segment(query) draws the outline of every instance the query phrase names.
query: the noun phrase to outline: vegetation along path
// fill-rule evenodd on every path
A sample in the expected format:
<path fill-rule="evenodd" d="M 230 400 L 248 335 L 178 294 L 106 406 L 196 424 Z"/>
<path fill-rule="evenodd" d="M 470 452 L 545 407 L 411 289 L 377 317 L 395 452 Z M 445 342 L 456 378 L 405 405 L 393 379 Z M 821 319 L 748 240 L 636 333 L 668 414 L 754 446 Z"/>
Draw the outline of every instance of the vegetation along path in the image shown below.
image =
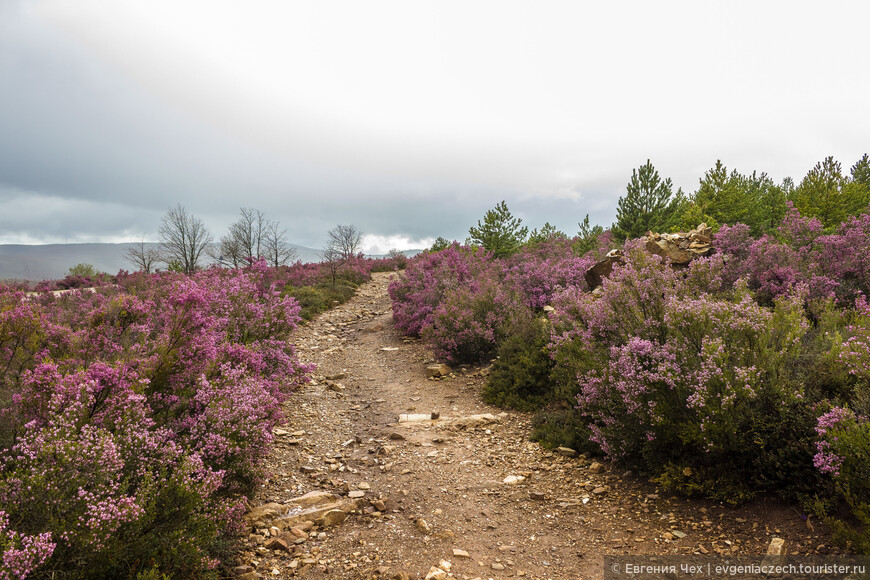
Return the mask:
<path fill-rule="evenodd" d="M 317 364 L 316 382 L 301 389 L 287 402 L 287 421 L 277 432 L 264 483 L 251 503 L 248 534 L 233 571 L 238 577 L 375 578 L 602 578 L 605 554 L 762 554 L 775 536 L 786 539 L 791 553 L 829 552 L 827 530 L 788 506 L 764 499 L 739 507 L 659 495 L 655 486 L 604 461 L 550 451 L 528 440 L 531 417 L 485 405 L 478 394 L 486 380 L 487 368 L 467 368 L 440 379 L 427 378 L 427 366 L 435 363 L 423 345 L 394 331 L 387 288 L 393 273 L 380 273 L 351 300 L 298 330 L 296 339 L 302 360 Z"/>

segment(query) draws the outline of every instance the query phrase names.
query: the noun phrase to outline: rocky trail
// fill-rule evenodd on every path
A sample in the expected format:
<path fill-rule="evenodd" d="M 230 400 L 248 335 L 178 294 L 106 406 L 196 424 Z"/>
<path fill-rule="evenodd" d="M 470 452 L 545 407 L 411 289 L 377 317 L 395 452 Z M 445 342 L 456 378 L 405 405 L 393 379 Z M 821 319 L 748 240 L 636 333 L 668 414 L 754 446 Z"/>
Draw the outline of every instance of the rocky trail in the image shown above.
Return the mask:
<path fill-rule="evenodd" d="M 394 331 L 387 288 L 393 274 L 381 273 L 361 288 L 353 299 L 298 330 L 296 339 L 302 361 L 317 363 L 316 382 L 301 389 L 286 403 L 287 421 L 278 429 L 267 469 L 268 477 L 251 503 L 248 533 L 233 572 L 246 580 L 257 578 L 500 578 L 557 579 L 603 578 L 603 556 L 618 554 L 764 554 L 773 538 L 784 538 L 791 554 L 830 553 L 828 531 L 794 509 L 767 499 L 736 508 L 713 502 L 688 500 L 661 494 L 653 484 L 607 463 L 566 450 L 549 451 L 528 440 L 532 417 L 484 405 L 478 393 L 486 381 L 487 368 L 460 368 L 444 377 L 428 378 L 427 368 L 435 363 L 423 345 Z"/>

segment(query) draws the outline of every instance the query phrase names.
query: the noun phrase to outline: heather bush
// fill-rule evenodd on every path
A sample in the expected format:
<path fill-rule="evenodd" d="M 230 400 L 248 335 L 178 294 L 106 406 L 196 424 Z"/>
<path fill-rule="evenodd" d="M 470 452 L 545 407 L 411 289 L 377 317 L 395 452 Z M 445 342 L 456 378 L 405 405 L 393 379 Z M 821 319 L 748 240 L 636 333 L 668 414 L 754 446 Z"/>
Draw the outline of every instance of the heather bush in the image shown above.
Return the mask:
<path fill-rule="evenodd" d="M 790 207 L 777 232 L 777 237 L 766 235 L 754 241 L 749 235 L 749 227 L 737 223 L 732 227 L 724 226 L 715 236 L 714 243 L 718 251 L 729 256 L 728 264 L 724 276 L 727 283 L 733 283 L 739 278 L 746 278 L 750 287 L 756 291 L 760 302 L 770 306 L 775 298 L 791 293 L 799 284 L 808 287 L 808 299 L 820 299 L 835 298 L 842 308 L 851 305 L 857 297 L 870 293 L 870 215 L 865 214 L 850 218 L 831 233 L 825 233 L 818 219 L 802 217 L 794 208 Z"/>
<path fill-rule="evenodd" d="M 408 257 L 403 253 L 397 250 L 391 250 L 387 256 L 381 258 L 369 259 L 370 262 L 369 271 L 373 273 L 376 272 L 388 272 L 406 269 L 408 262 Z"/>
<path fill-rule="evenodd" d="M 575 287 L 588 290 L 584 273 L 597 261 L 591 257 L 574 257 L 570 240 L 555 238 L 525 249 L 514 256 L 504 264 L 503 284 L 516 292 L 524 305 L 534 310 L 539 310 L 550 303 L 558 292 L 568 287 Z"/>
<path fill-rule="evenodd" d="M 482 248 L 464 248 L 454 243 L 446 249 L 436 252 L 425 252 L 411 261 L 401 278 L 390 284 L 389 291 L 392 300 L 393 318 L 397 329 L 409 335 L 420 335 L 424 328 L 432 327 L 436 309 L 450 290 L 461 287 L 465 282 L 474 279 L 477 274 L 485 269 L 489 256 Z"/>
<path fill-rule="evenodd" d="M 505 292 L 495 269 L 490 269 L 474 279 L 452 289 L 434 309 L 431 324 L 422 329 L 421 335 L 432 347 L 436 356 L 451 362 L 480 362 L 494 357 L 496 346 L 505 336 L 506 324 L 521 309 L 514 301 L 512 296 Z"/>
<path fill-rule="evenodd" d="M 209 269 L 186 277 L 176 273 L 120 275 L 117 284 L 92 291 L 30 297 L 10 291 L 0 292 L 0 489 L 2 572 L 28 569 L 35 576 L 126 576 L 164 572 L 185 577 L 212 574 L 240 521 L 243 496 L 261 476 L 261 463 L 288 392 L 306 379 L 311 369 L 299 363 L 289 339 L 300 320 L 298 303 L 284 292 L 283 273 L 257 262 L 244 270 Z"/>
<path fill-rule="evenodd" d="M 665 487 L 727 499 L 742 499 L 754 489 L 752 481 L 772 477 L 773 466 L 758 464 L 766 448 L 782 447 L 783 436 L 809 427 L 792 424 L 791 407 L 800 405 L 801 389 L 788 381 L 788 369 L 795 364 L 808 327 L 800 300 L 779 300 L 773 310 L 757 305 L 748 289 L 735 289 L 732 296 L 717 297 L 702 290 L 718 278 L 721 261 L 709 260 L 695 265 L 685 277 L 632 244 L 626 245 L 626 265 L 617 268 L 603 284 L 600 297 L 568 291 L 555 301 L 553 352 L 562 374 L 577 377 L 577 411 L 588 419 L 593 441 L 610 457 L 636 464 L 658 478 Z M 791 454 L 807 453 L 806 432 L 799 443 Z"/>
<path fill-rule="evenodd" d="M 819 471 L 830 476 L 833 480 L 837 491 L 851 510 L 852 519 L 838 518 L 821 510 L 826 523 L 834 530 L 836 539 L 848 545 L 857 553 L 870 554 L 870 423 L 866 417 L 857 415 L 848 408 L 833 407 L 819 417 L 816 429 L 819 439 L 814 461 Z M 820 501 L 816 507 L 823 506 Z"/>
<path fill-rule="evenodd" d="M 411 261 L 402 278 L 390 286 L 396 327 L 409 334 L 423 336 L 438 356 L 453 362 L 477 362 L 492 357 L 506 335 L 505 326 L 511 320 L 531 316 L 531 312 L 540 312 L 558 292 L 568 287 L 586 288 L 585 271 L 595 262 L 590 258 L 575 257 L 569 240 L 556 237 L 527 247 L 506 259 L 498 259 L 478 248 L 463 248 L 455 244 L 441 251 L 424 253 Z"/>
<path fill-rule="evenodd" d="M 0 553 L 3 557 L 0 561 L 0 580 L 18 580 L 26 577 L 53 553 L 55 546 L 51 541 L 50 533 L 46 533 L 35 536 L 22 535 L 15 531 L 8 529 L 9 519 L 5 512 L 0 511 Z"/>

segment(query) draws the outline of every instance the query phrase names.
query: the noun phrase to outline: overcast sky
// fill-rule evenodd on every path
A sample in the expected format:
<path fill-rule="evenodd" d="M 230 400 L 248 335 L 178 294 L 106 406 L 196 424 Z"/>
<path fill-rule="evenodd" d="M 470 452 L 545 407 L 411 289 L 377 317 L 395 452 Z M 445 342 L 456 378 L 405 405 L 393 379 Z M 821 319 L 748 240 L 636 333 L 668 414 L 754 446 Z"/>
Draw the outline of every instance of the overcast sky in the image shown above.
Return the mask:
<path fill-rule="evenodd" d="M 587 212 L 593 222 L 609 226 L 632 170 L 650 158 L 661 174 L 689 193 L 718 158 L 730 169 L 767 171 L 777 182 L 789 175 L 797 181 L 817 162 L 831 154 L 847 169 L 870 148 L 870 80 L 867 42 L 870 2 L 730 1 L 492 1 L 88 0 L 0 0 L 0 243 L 27 243 L 156 240 L 161 216 L 179 202 L 221 236 L 243 206 L 261 209 L 287 228 L 289 241 L 318 248 L 336 224 L 353 224 L 367 234 L 368 251 L 426 246 L 437 236 L 462 240 L 483 213 L 502 199 L 531 228 L 548 221 L 572 235 Z"/>

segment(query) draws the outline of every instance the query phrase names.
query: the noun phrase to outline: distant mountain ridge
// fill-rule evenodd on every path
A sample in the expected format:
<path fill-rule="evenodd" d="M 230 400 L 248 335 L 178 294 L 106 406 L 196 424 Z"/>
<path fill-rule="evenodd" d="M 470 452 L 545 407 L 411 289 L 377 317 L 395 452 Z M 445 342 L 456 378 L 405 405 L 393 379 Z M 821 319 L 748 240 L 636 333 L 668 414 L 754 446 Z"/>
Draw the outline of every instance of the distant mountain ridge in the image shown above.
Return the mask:
<path fill-rule="evenodd" d="M 81 243 L 79 244 L 50 244 L 42 245 L 0 244 L 0 280 L 11 279 L 35 281 L 59 279 L 64 277 L 72 266 L 81 263 L 92 264 L 98 271 L 114 274 L 121 270 L 133 270 L 133 264 L 123 257 L 127 249 L 139 244 L 125 243 Z M 296 250 L 298 259 L 304 262 L 315 262 L 320 260 L 317 250 L 300 245 L 288 244 Z M 160 244 L 152 243 L 146 246 L 156 247 Z"/>

